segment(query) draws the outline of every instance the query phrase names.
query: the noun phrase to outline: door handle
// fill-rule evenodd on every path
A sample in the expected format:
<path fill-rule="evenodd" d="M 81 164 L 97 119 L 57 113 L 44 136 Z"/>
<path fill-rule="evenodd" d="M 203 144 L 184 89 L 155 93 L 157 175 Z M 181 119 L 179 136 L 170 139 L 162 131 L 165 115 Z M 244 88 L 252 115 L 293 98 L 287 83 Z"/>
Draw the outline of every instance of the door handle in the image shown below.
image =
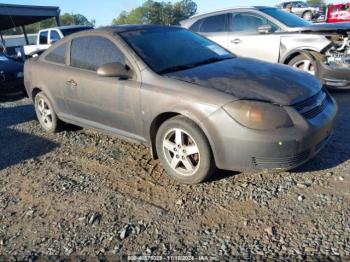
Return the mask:
<path fill-rule="evenodd" d="M 77 87 L 77 83 L 73 80 L 70 80 L 66 82 L 66 85 L 70 87 Z"/>
<path fill-rule="evenodd" d="M 239 38 L 232 40 L 231 39 L 231 43 L 236 44 L 238 44 L 242 42 L 241 39 L 237 39 Z"/>

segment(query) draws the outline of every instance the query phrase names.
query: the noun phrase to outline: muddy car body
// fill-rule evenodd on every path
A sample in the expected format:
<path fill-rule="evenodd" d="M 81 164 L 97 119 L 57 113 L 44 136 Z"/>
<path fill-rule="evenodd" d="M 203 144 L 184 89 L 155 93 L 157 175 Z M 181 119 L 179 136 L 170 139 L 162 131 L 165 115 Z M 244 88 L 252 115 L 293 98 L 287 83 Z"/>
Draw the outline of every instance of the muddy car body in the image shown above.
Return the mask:
<path fill-rule="evenodd" d="M 236 8 L 195 16 L 187 20 L 181 22 L 181 25 L 201 34 L 218 43 L 232 52 L 241 56 L 255 58 L 271 62 L 278 62 L 283 64 L 287 64 L 316 75 L 320 79 L 330 88 L 350 88 L 350 44 L 349 40 L 350 24 L 312 24 L 292 14 L 288 13 L 276 8 L 266 7 L 253 7 L 251 8 Z"/>
<path fill-rule="evenodd" d="M 60 120 L 118 135 L 151 146 L 154 156 L 159 158 L 168 173 L 184 183 L 197 183 L 207 178 L 215 167 L 231 170 L 264 169 L 291 169 L 307 161 L 323 147 L 331 134 L 337 109 L 334 101 L 316 78 L 308 74 L 292 68 L 251 59 L 239 58 L 208 39 L 180 27 L 142 26 L 113 27 L 78 33 L 58 42 L 38 58 L 27 61 L 25 65 L 25 83 L 28 94 L 34 101 L 38 118 L 44 129 L 51 132 L 57 130 Z"/>

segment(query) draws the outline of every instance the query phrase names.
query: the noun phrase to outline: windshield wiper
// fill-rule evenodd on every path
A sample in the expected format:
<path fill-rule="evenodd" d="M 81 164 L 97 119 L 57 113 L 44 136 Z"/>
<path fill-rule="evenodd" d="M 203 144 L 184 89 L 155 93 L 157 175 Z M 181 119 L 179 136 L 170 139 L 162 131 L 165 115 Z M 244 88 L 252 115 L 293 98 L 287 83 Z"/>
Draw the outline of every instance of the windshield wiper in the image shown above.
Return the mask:
<path fill-rule="evenodd" d="M 220 57 L 213 57 L 211 58 L 197 62 L 192 64 L 184 65 L 179 65 L 167 68 L 164 69 L 158 72 L 160 74 L 165 74 L 180 71 L 197 67 L 201 65 L 209 64 L 212 63 L 217 62 L 228 59 L 232 59 L 234 57 L 224 57 L 226 58 Z"/>

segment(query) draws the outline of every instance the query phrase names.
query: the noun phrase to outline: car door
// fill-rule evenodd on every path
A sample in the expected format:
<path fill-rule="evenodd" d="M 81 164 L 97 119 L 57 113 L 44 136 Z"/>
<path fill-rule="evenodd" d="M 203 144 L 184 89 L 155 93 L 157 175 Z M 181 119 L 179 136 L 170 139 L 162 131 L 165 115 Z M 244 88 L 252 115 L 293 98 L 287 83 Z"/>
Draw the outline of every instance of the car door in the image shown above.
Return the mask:
<path fill-rule="evenodd" d="M 99 66 L 110 63 L 117 62 L 128 66 L 135 71 L 113 38 L 99 35 L 88 35 L 75 38 L 71 41 L 70 52 L 70 63 L 71 69 L 65 78 L 66 86 L 65 96 L 72 120 L 87 126 L 93 127 L 109 131 L 130 137 L 137 136 L 142 134 L 142 122 L 140 106 L 140 83 L 136 75 L 131 79 L 125 80 L 114 77 L 104 77 L 98 76 L 96 72 Z"/>
<path fill-rule="evenodd" d="M 239 56 L 255 58 L 271 62 L 278 62 L 280 50 L 280 35 L 274 32 L 280 29 L 265 17 L 255 12 L 245 11 L 247 12 L 235 12 L 231 14 L 229 21 L 229 31 L 228 35 L 229 45 L 228 49 Z M 262 26 L 271 26 L 271 32 L 258 33 L 258 29 Z"/>
<path fill-rule="evenodd" d="M 45 90 L 44 90 L 54 102 L 55 106 L 55 111 L 59 114 L 68 114 L 68 109 L 64 98 L 65 86 L 64 82 L 62 81 L 69 72 L 70 68 L 67 66 L 68 60 L 68 43 L 64 42 L 56 46 L 47 53 L 42 55 L 44 62 L 43 66 L 46 73 L 42 73 L 42 78 L 46 80 L 49 84 Z"/>
<path fill-rule="evenodd" d="M 219 14 L 207 17 L 199 20 L 190 27 L 190 30 L 197 32 L 213 41 L 226 48 L 228 47 L 228 34 L 227 30 L 228 14 L 224 13 L 225 14 Z"/>

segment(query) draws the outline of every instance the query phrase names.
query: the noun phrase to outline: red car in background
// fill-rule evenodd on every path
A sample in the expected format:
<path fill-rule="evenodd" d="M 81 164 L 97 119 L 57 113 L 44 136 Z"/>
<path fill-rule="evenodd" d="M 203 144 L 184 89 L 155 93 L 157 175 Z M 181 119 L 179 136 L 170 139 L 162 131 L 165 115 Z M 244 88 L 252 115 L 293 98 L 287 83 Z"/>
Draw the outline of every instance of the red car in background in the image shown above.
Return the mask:
<path fill-rule="evenodd" d="M 344 4 L 333 4 L 329 6 L 327 17 L 327 22 L 329 23 L 346 22 L 350 22 L 350 3 L 346 3 Z"/>

